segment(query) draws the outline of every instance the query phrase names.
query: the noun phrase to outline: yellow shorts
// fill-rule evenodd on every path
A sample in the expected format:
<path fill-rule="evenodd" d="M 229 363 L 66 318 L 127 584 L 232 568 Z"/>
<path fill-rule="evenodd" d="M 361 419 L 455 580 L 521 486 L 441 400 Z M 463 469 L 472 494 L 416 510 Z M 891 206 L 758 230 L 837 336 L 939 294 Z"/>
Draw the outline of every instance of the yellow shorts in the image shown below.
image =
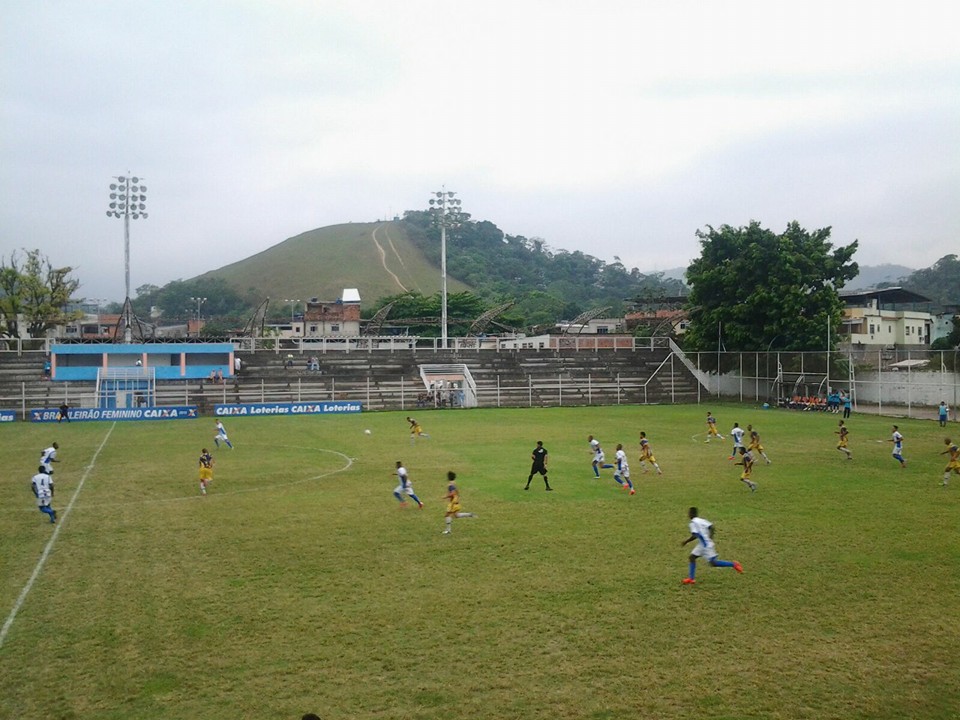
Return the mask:
<path fill-rule="evenodd" d="M 460 503 L 449 502 L 447 508 L 447 514 L 456 513 L 462 509 Z"/>
<path fill-rule="evenodd" d="M 652 453 L 641 458 L 641 461 L 646 461 L 652 464 L 656 464 L 656 460 Z"/>
<path fill-rule="evenodd" d="M 848 446 L 848 442 L 847 438 L 844 438 L 839 441 L 837 448 L 845 448 Z"/>
<path fill-rule="evenodd" d="M 212 468 L 200 468 L 199 477 L 201 481 L 208 480 L 213 480 L 213 472 Z"/>

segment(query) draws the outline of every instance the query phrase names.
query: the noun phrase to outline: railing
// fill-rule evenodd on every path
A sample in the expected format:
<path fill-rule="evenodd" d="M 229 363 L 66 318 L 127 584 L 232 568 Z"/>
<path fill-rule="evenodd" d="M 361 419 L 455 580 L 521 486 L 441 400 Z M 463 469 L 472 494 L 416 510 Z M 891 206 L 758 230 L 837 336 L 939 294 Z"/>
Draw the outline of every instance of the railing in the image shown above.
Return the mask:
<path fill-rule="evenodd" d="M 632 351 L 670 348 L 670 339 L 666 337 L 638 338 L 620 335 L 556 335 L 512 338 L 490 337 L 448 337 L 448 348 L 443 348 L 442 338 L 411 336 L 352 336 L 315 338 L 305 337 L 288 338 L 272 336 L 253 337 L 185 338 L 159 338 L 144 342 L 177 343 L 231 342 L 238 352 L 272 351 L 276 353 L 293 352 L 301 354 L 351 352 L 394 352 L 414 350 L 421 351 L 454 353 L 477 350 L 506 353 L 519 353 L 542 350 L 578 350 L 592 351 L 603 350 Z M 4 338 L 0 340 L 0 352 L 21 355 L 35 353 L 49 353 L 51 344 L 117 344 L 108 339 L 83 341 L 63 338 L 25 339 Z"/>
<path fill-rule="evenodd" d="M 517 373 L 475 375 L 479 406 L 589 403 L 646 402 L 699 402 L 709 397 L 774 404 L 795 394 L 819 395 L 828 387 L 843 389 L 855 399 L 854 410 L 931 417 L 942 400 L 951 408 L 951 416 L 956 421 L 960 402 L 960 375 L 956 352 L 896 349 L 850 352 L 697 353 L 684 356 L 664 338 L 633 339 L 632 347 L 638 350 L 667 347 L 702 384 L 698 384 L 695 399 L 687 387 L 681 397 L 652 397 L 653 378 L 667 370 L 665 364 L 648 378 L 622 377 L 603 388 L 595 376 L 570 377 L 568 372 L 549 379 L 518 379 Z M 424 383 L 413 376 L 400 377 L 385 384 L 372 379 L 358 381 L 329 374 L 337 372 L 333 363 L 325 375 L 315 380 L 309 375 L 271 382 L 267 376 L 259 385 L 244 377 L 238 387 L 243 402 L 271 402 L 282 398 L 296 400 L 356 399 L 372 409 L 413 407 Z M 19 409 L 22 414 L 34 407 L 55 407 L 61 404 L 95 406 L 92 384 L 73 382 L 26 382 L 0 392 L 0 409 Z M 157 386 L 158 403 L 193 404 L 230 401 L 238 395 L 232 382 L 221 386 L 205 383 L 202 390 L 196 380 L 173 385 L 168 381 Z M 28 341 L 7 340 L 0 344 L 8 353 L 36 354 L 38 368 L 42 361 L 42 350 L 28 349 Z M 489 350 L 519 357 L 546 357 L 547 353 L 518 350 Z M 632 383 L 648 384 L 647 395 L 633 395 Z M 596 338 L 571 338 L 581 350 L 592 350 L 584 345 Z M 429 352 L 440 352 L 438 340 L 423 340 Z M 919 360 L 926 361 L 922 368 L 912 363 Z M 380 345 L 378 350 L 389 351 L 389 345 Z M 674 359 L 672 370 L 680 370 Z M 672 386 L 663 389 L 673 395 Z M 897 370 L 893 366 L 908 361 Z"/>
<path fill-rule="evenodd" d="M 252 352 L 268 350 L 276 353 L 293 352 L 300 354 L 314 354 L 364 352 L 396 352 L 413 350 L 427 352 L 456 354 L 465 351 L 477 351 L 507 353 L 517 353 L 548 350 L 602 350 L 633 351 L 669 348 L 669 338 L 663 337 L 638 338 L 618 335 L 559 335 L 509 339 L 500 338 L 456 337 L 448 339 L 448 347 L 444 350 L 441 338 L 427 338 L 416 336 L 356 336 L 336 338 L 280 338 L 274 337 L 246 338 L 229 338 L 238 352 Z"/>

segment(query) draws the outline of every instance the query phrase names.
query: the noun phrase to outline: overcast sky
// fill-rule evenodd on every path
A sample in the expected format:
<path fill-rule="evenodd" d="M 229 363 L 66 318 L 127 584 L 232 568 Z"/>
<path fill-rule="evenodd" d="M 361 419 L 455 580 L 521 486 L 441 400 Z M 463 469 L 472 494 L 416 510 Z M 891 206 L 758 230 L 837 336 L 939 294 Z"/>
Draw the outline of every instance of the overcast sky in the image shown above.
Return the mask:
<path fill-rule="evenodd" d="M 106 216 L 111 177 L 129 173 L 146 179 L 149 219 L 131 221 L 131 285 L 162 284 L 243 259 L 304 231 L 337 223 L 371 221 L 425 206 L 432 190 L 455 190 L 475 220 L 490 220 L 511 235 L 543 238 L 553 249 L 579 250 L 649 272 L 685 265 L 698 254 L 697 228 L 756 221 L 778 232 L 794 218 L 809 229 L 832 226 L 835 246 L 860 239 L 859 263 L 928 266 L 947 253 L 960 252 L 960 4 L 949 2 L 603 1 L 255 0 L 137 2 L 4 0 L 0 7 L 0 256 L 20 248 L 40 248 L 55 265 L 74 265 L 83 296 L 123 300 L 123 221 Z"/>

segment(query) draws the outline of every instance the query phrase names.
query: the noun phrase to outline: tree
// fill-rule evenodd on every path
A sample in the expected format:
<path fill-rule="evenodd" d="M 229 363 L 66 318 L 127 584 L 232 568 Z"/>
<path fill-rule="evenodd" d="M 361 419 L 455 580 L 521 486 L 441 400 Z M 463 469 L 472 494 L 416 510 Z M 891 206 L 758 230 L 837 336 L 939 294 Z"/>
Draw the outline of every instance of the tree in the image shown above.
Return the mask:
<path fill-rule="evenodd" d="M 644 275 L 635 268 L 628 270 L 619 259 L 609 264 L 585 253 L 551 249 L 544 239 L 508 235 L 490 221 L 471 221 L 467 215 L 459 226 L 447 234 L 447 267 L 449 275 L 469 284 L 484 302 L 490 304 L 514 300 L 517 314 L 527 316 L 528 323 L 538 325 L 572 318 L 589 307 L 610 306 L 613 315 L 622 313 L 624 299 L 636 294 L 648 286 L 664 287 L 672 283 L 676 286 L 665 290 L 666 294 L 679 294 L 680 281 L 664 281 L 659 275 Z M 439 230 L 433 222 L 433 215 L 423 211 L 407 211 L 404 216 L 408 236 L 428 260 L 439 264 L 440 243 Z M 572 314 L 554 315 L 559 306 L 575 310 Z"/>
<path fill-rule="evenodd" d="M 68 313 L 65 308 L 72 295 L 80 286 L 79 281 L 70 277 L 71 267 L 55 268 L 38 249 L 26 251 L 26 258 L 21 267 L 15 251 L 8 261 L 0 261 L 0 313 L 3 323 L 2 334 L 13 337 L 19 337 L 20 331 L 19 325 L 21 317 L 26 323 L 30 337 L 37 338 L 44 336 L 47 330 L 77 318 L 81 313 Z"/>
<path fill-rule="evenodd" d="M 691 287 L 688 304 L 689 326 L 684 338 L 684 345 L 693 350 L 717 349 L 719 338 L 727 350 L 755 351 L 768 349 L 795 350 L 822 349 L 826 347 L 829 323 L 831 344 L 835 342 L 843 306 L 837 292 L 858 273 L 858 265 L 851 260 L 859 242 L 835 249 L 829 241 L 830 227 L 809 232 L 794 221 L 779 235 L 753 221 L 746 227 L 734 228 L 727 225 L 696 232 L 701 244 L 701 256 L 692 262 L 687 271 L 687 280 Z"/>
<path fill-rule="evenodd" d="M 936 304 L 943 307 L 960 305 L 960 259 L 954 253 L 941 258 L 931 267 L 915 271 L 902 282 L 904 287 L 929 297 Z"/>
<path fill-rule="evenodd" d="M 137 298 L 132 302 L 135 313 L 141 317 L 148 317 L 153 307 L 157 307 L 165 318 L 185 318 L 193 316 L 196 312 L 196 301 L 190 298 L 205 298 L 201 310 L 206 318 L 237 316 L 242 316 L 251 313 L 250 305 L 221 278 L 206 278 L 185 281 L 175 280 L 162 287 L 151 285 L 142 285 L 136 289 Z"/>

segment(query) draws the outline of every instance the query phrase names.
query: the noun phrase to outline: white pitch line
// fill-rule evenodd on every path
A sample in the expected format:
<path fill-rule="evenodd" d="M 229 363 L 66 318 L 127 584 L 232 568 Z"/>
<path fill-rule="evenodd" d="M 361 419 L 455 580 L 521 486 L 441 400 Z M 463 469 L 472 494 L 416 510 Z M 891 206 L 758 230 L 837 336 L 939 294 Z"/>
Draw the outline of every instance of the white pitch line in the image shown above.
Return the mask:
<path fill-rule="evenodd" d="M 67 506 L 58 522 L 44 550 L 27 583 L 20 593 L 14 606 L 0 631 L 0 648 L 2 648 L 7 635 L 35 582 L 38 578 L 57 538 L 64 522 L 69 514 L 86 480 L 93 468 L 100 453 L 105 446 L 116 425 L 115 421 L 93 456 Z"/>

